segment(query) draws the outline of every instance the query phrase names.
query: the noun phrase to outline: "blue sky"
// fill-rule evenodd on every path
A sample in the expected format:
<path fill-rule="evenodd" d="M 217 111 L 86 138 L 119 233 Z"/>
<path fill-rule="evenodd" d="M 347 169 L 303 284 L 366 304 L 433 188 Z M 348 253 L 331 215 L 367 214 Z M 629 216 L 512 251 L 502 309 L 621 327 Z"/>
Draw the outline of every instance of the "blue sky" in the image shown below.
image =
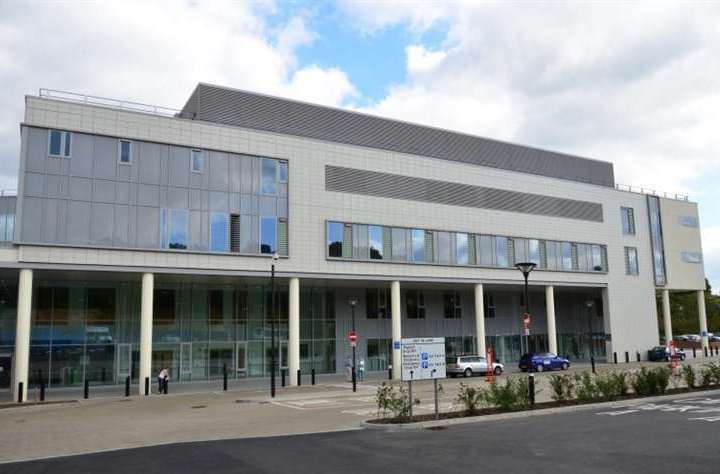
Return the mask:
<path fill-rule="evenodd" d="M 179 108 L 197 82 L 208 82 L 352 109 L 614 162 L 617 182 L 665 191 L 688 193 L 700 206 L 706 272 L 717 291 L 720 287 L 720 166 L 720 89 L 716 83 L 720 73 L 720 5 L 656 1 L 621 3 L 438 1 L 321 0 L 317 1 L 160 1 L 20 3 L 0 0 L 0 159 L 0 187 L 16 188 L 19 123 L 22 119 L 23 96 L 44 87 L 126 99 Z"/>

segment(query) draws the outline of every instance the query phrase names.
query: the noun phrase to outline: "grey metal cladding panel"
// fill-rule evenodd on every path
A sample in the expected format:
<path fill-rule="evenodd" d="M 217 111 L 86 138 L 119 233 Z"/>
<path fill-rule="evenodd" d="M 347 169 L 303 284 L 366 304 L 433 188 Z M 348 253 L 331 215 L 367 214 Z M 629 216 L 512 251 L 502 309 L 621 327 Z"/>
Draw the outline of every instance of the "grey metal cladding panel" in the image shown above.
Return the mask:
<path fill-rule="evenodd" d="M 0 196 L 0 213 L 5 214 L 15 214 L 16 210 L 17 200 L 17 196 Z"/>
<path fill-rule="evenodd" d="M 325 166 L 326 190 L 398 199 L 437 203 L 441 204 L 516 212 L 599 222 L 603 221 L 602 204 L 535 194 L 477 186 L 466 184 L 435 180 L 333 166 Z"/>
<path fill-rule="evenodd" d="M 342 143 L 461 162 L 609 186 L 614 186 L 613 168 L 611 163 L 598 161 L 444 130 L 278 98 L 203 84 L 199 84 L 183 110 L 182 117 Z"/>

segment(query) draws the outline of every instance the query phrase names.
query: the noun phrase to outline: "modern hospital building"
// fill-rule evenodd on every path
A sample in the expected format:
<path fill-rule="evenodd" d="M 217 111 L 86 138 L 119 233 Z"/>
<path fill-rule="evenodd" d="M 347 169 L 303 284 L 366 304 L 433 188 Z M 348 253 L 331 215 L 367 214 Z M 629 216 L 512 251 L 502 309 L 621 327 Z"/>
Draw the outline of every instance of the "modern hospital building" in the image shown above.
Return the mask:
<path fill-rule="evenodd" d="M 445 337 L 447 355 L 482 352 L 490 346 L 502 362 L 515 362 L 524 349 L 522 316 L 527 302 L 531 316 L 529 348 L 566 354 L 573 360 L 642 354 L 660 341 L 655 297 L 663 297 L 665 334 L 671 334 L 669 291 L 697 291 L 701 332 L 707 330 L 703 294 L 705 283 L 697 205 L 684 197 L 635 192 L 615 185 L 613 164 L 420 125 L 200 83 L 180 111 L 46 90 L 25 98 L 17 192 L 0 199 L 0 389 L 16 399 L 42 381 L 49 389 L 84 384 L 124 384 L 127 377 L 143 391 L 143 381 L 167 365 L 176 383 L 220 378 L 226 366 L 232 379 L 268 377 L 273 346 L 281 368 L 287 369 L 293 385 L 301 374 L 342 372 L 351 351 L 347 336 L 354 314 L 358 337 L 357 351 L 368 371 L 391 369 L 399 377 L 401 337 Z M 529 261 L 537 265 L 529 277 L 529 301 L 524 301 L 523 277 L 514 264 Z M 275 306 L 270 275 L 274 264 Z"/>

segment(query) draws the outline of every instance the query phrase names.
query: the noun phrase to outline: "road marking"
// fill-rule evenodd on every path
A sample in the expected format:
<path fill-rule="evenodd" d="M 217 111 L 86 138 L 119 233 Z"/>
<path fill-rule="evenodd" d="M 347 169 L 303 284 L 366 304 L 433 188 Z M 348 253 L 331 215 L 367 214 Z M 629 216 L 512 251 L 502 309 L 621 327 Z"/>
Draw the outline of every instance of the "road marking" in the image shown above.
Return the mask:
<path fill-rule="evenodd" d="M 617 411 L 605 412 L 595 413 L 598 415 L 603 415 L 616 416 L 629 414 L 638 412 L 640 410 L 636 410 L 632 409 L 634 410 L 627 410 Z"/>

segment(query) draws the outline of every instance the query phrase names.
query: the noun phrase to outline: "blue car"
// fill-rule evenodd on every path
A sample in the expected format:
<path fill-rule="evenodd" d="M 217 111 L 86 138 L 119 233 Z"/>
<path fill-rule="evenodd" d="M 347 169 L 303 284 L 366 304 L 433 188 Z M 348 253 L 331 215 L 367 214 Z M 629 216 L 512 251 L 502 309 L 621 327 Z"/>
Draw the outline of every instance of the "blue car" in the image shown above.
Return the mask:
<path fill-rule="evenodd" d="M 567 370 L 570 366 L 570 362 L 567 358 L 561 357 L 552 353 L 540 353 L 536 354 L 526 354 L 522 356 L 519 362 L 519 366 L 520 370 L 525 371 L 541 372 L 547 370 L 554 370 L 558 369 L 563 370 Z"/>

